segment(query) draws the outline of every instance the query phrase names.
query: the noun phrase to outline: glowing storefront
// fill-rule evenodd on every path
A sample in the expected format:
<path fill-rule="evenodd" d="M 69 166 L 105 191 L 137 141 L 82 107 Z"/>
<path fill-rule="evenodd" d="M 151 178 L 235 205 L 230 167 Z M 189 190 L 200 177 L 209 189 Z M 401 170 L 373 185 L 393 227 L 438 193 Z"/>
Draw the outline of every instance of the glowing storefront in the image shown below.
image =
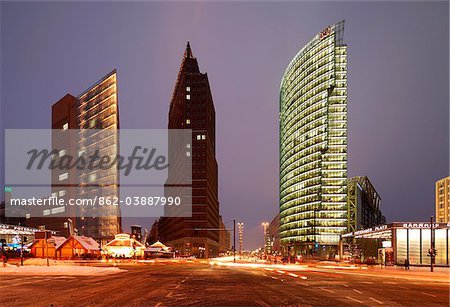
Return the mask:
<path fill-rule="evenodd" d="M 347 228 L 347 68 L 347 47 L 343 42 L 344 20 L 326 28 L 315 36 L 308 44 L 301 49 L 288 66 L 282 79 L 280 91 L 280 230 L 281 245 L 288 247 L 292 253 L 311 252 L 312 248 L 322 251 L 327 246 L 337 246 L 339 237 Z"/>
<path fill-rule="evenodd" d="M 143 257 L 144 253 L 145 247 L 144 245 L 133 238 L 131 238 L 129 234 L 116 234 L 115 239 L 110 242 L 104 245 L 102 249 L 103 249 L 104 253 L 110 256 L 115 257 L 131 258 L 134 257 Z"/>
<path fill-rule="evenodd" d="M 393 255 L 393 264 L 404 265 L 406 258 L 411 265 L 430 265 L 430 260 L 429 251 L 431 247 L 431 234 L 433 233 L 434 249 L 436 250 L 435 265 L 440 266 L 449 266 L 449 258 L 450 224 L 442 223 L 415 223 L 407 222 L 409 223 L 394 223 L 370 228 L 349 233 L 342 235 L 342 238 L 347 241 L 353 238 L 358 239 L 380 239 L 379 254 L 375 256 L 385 264 L 385 260 L 382 255 L 385 255 L 387 251 L 392 251 Z M 432 233 L 431 228 L 434 228 Z"/>

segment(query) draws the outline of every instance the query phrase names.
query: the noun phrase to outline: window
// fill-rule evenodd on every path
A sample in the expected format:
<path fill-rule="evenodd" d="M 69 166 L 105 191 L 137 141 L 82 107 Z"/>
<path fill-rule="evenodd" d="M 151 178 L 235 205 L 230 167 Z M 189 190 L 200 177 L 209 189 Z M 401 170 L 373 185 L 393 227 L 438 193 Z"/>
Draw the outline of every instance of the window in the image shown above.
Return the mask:
<path fill-rule="evenodd" d="M 188 92 L 190 92 L 190 87 L 188 85 L 186 88 L 187 93 Z"/>
<path fill-rule="evenodd" d="M 51 197 L 56 198 L 57 197 L 57 193 L 55 192 L 51 194 Z"/>
<path fill-rule="evenodd" d="M 65 155 L 66 153 L 67 152 L 63 149 L 59 151 L 59 157 L 61 157 Z"/>
<path fill-rule="evenodd" d="M 192 146 L 190 144 L 186 144 L 186 148 L 190 148 Z"/>
<path fill-rule="evenodd" d="M 186 99 L 189 100 L 190 100 L 190 95 L 188 95 L 190 94 L 186 95 Z"/>
<path fill-rule="evenodd" d="M 66 195 L 66 190 L 60 190 L 59 193 L 59 197 L 62 197 Z"/>
<path fill-rule="evenodd" d="M 50 215 L 50 210 L 44 210 L 43 213 L 44 216 L 49 215 Z"/>
<path fill-rule="evenodd" d="M 202 135 L 202 140 L 205 140 L 206 139 L 206 135 Z"/>
<path fill-rule="evenodd" d="M 197 140 L 201 140 L 201 135 L 197 135 Z"/>
<path fill-rule="evenodd" d="M 92 182 L 96 180 L 97 178 L 97 174 L 95 173 L 91 174 L 89 176 L 89 182 Z"/>
<path fill-rule="evenodd" d="M 82 150 L 78 152 L 78 156 L 80 157 L 84 155 L 86 153 L 84 152 L 86 151 Z"/>
<path fill-rule="evenodd" d="M 55 214 L 65 212 L 65 207 L 63 206 L 61 207 L 59 207 L 51 209 L 51 214 Z"/>
<path fill-rule="evenodd" d="M 68 177 L 68 173 L 66 172 L 67 173 L 60 174 L 59 177 L 59 181 L 62 181 L 67 179 Z"/>
<path fill-rule="evenodd" d="M 63 125 L 63 129 L 64 131 L 68 129 L 68 123 L 64 123 Z"/>
<path fill-rule="evenodd" d="M 91 119 L 90 122 L 90 128 L 94 127 L 96 124 L 96 119 Z"/>
<path fill-rule="evenodd" d="M 190 157 L 188 156 L 190 156 L 190 152 L 188 150 L 186 153 L 186 156 Z"/>
<path fill-rule="evenodd" d="M 186 119 L 186 124 L 190 124 L 190 119 Z"/>

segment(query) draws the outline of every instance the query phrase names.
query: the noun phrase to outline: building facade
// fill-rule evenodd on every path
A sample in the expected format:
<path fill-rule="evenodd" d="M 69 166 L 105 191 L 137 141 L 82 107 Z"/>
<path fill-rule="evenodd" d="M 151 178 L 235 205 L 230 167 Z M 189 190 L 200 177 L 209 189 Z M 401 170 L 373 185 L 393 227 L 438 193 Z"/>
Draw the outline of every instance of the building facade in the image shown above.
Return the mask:
<path fill-rule="evenodd" d="M 268 229 L 267 252 L 269 254 L 278 254 L 280 251 L 280 235 L 279 231 L 280 225 L 280 217 L 278 213 L 273 220 L 269 223 Z"/>
<path fill-rule="evenodd" d="M 404 265 L 406 258 L 411 265 L 424 266 L 430 266 L 432 259 L 429 253 L 431 248 L 436 249 L 436 255 L 433 259 L 433 263 L 437 266 L 449 266 L 450 228 L 448 224 L 444 223 L 410 222 L 398 222 L 394 223 L 381 225 L 351 232 L 342 235 L 343 241 L 348 240 L 356 239 L 361 246 L 362 252 L 366 258 L 372 257 L 378 260 L 379 264 L 390 265 Z M 364 241 L 371 241 L 376 242 L 375 249 L 366 250 L 363 246 Z"/>
<path fill-rule="evenodd" d="M 52 148 L 58 152 L 54 159 L 62 159 L 66 156 L 79 157 L 83 155 L 88 157 L 94 154 L 97 148 L 102 156 L 116 156 L 119 152 L 118 139 L 119 119 L 117 93 L 117 80 L 116 71 L 113 70 L 91 86 L 77 97 L 67 94 L 52 106 Z M 112 240 L 121 229 L 121 220 L 119 206 L 99 206 L 95 207 L 79 206 L 61 206 L 61 207 L 43 210 L 41 217 L 30 217 L 26 223 L 34 227 L 43 226 L 47 229 L 55 230 L 65 236 L 70 236 L 75 232 L 82 236 L 89 236 L 102 243 Z M 91 169 L 87 167 L 80 170 L 74 167 L 67 170 L 57 168 L 52 171 L 51 185 L 52 197 L 64 198 L 66 202 L 70 199 L 93 199 L 97 196 L 112 197 L 119 195 L 119 173 L 117 168 L 112 167 L 107 170 L 96 168 Z"/>
<path fill-rule="evenodd" d="M 349 178 L 348 183 L 348 231 L 354 231 L 380 225 L 386 223 L 386 219 L 381 212 L 381 198 L 370 181 L 367 176 L 356 176 L 358 177 Z"/>
<path fill-rule="evenodd" d="M 162 217 L 158 222 L 160 240 L 169 245 L 181 255 L 193 255 L 201 258 L 216 257 L 219 252 L 219 212 L 218 189 L 218 171 L 215 150 L 215 110 L 207 74 L 200 72 L 197 60 L 194 56 L 188 42 L 182 61 L 171 102 L 169 113 L 168 129 L 192 129 L 192 143 L 187 145 L 187 149 L 168 148 L 170 152 L 179 151 L 192 157 L 192 217 Z M 171 176 L 170 172 L 178 172 L 172 165 L 172 170 L 169 170 L 169 177 Z"/>
<path fill-rule="evenodd" d="M 61 158 L 66 152 L 67 154 L 76 152 L 77 143 L 75 138 L 71 138 L 66 131 L 73 129 L 78 129 L 77 118 L 77 98 L 67 93 L 64 97 L 52 105 L 52 149 L 58 150 L 58 158 Z M 69 226 L 76 227 L 76 217 L 77 215 L 75 206 L 62 206 L 50 209 L 47 209 L 42 212 L 42 217 L 30 217 L 29 222 L 32 226 L 37 227 L 44 225 L 46 229 L 52 229 L 67 237 L 71 235 Z M 76 168 L 65 170 L 58 168 L 54 168 L 51 173 L 51 196 L 61 198 L 66 200 L 76 198 L 76 188 L 69 183 L 77 177 L 77 172 Z M 69 225 L 69 218 L 72 224 L 73 225 Z"/>
<path fill-rule="evenodd" d="M 223 223 L 222 216 L 220 216 L 219 223 L 219 253 L 221 254 L 225 254 L 231 251 L 231 234 L 230 230 L 226 228 L 225 224 Z"/>
<path fill-rule="evenodd" d="M 338 243 L 340 234 L 347 230 L 347 52 L 347 46 L 343 43 L 344 20 L 324 29 L 299 51 L 288 66 L 281 81 L 279 118 L 280 124 L 280 235 L 281 243 L 292 253 L 307 253 L 318 246 L 322 249 L 333 249 Z"/>
<path fill-rule="evenodd" d="M 436 221 L 440 223 L 448 223 L 450 220 L 450 176 L 440 180 L 436 182 L 435 187 L 435 201 Z"/>
<path fill-rule="evenodd" d="M 77 97 L 77 122 L 81 135 L 78 142 L 78 152 L 88 156 L 93 155 L 95 150 L 101 149 L 101 156 L 116 156 L 119 152 L 118 136 L 119 122 L 119 115 L 117 91 L 117 77 L 116 70 L 113 70 Z M 104 244 L 115 238 L 115 235 L 121 232 L 120 206 L 98 206 L 94 208 L 81 207 L 77 220 L 78 235 L 91 237 Z M 99 195 L 106 197 L 119 197 L 119 172 L 117 168 L 112 167 L 106 170 L 96 168 L 92 170 L 85 168 L 78 172 L 80 187 L 78 197 L 92 199 Z"/>

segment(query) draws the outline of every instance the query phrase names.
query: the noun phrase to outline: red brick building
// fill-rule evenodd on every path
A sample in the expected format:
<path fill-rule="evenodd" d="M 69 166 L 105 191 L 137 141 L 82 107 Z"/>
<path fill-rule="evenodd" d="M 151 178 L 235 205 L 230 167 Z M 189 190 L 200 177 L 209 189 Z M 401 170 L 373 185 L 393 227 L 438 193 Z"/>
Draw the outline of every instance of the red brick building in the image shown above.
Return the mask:
<path fill-rule="evenodd" d="M 171 246 L 182 255 L 193 255 L 200 258 L 216 257 L 219 252 L 219 212 L 218 189 L 218 171 L 215 153 L 215 111 L 207 74 L 200 72 L 197 60 L 193 55 L 188 41 L 182 61 L 170 106 L 168 129 L 192 129 L 192 142 L 187 150 L 192 158 L 192 217 L 179 217 L 161 218 L 159 222 L 159 236 L 161 241 Z M 170 150 L 185 153 L 185 149 L 170 148 Z M 171 171 L 177 172 L 176 168 Z"/>

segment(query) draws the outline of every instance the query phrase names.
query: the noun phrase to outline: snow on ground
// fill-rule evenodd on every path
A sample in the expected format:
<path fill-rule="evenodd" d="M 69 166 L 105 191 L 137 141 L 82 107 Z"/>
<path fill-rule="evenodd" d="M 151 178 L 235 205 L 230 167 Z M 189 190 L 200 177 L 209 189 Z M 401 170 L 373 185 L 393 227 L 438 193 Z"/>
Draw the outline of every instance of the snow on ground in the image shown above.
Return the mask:
<path fill-rule="evenodd" d="M 19 266 L 11 265 L 7 264 L 6 268 L 0 265 L 0 276 L 8 274 L 9 275 L 75 275 L 86 276 L 95 275 L 97 276 L 102 275 L 106 275 L 118 273 L 126 271 L 120 269 L 116 267 L 99 267 L 87 266 L 67 265 L 39 266 L 31 265 Z"/>

